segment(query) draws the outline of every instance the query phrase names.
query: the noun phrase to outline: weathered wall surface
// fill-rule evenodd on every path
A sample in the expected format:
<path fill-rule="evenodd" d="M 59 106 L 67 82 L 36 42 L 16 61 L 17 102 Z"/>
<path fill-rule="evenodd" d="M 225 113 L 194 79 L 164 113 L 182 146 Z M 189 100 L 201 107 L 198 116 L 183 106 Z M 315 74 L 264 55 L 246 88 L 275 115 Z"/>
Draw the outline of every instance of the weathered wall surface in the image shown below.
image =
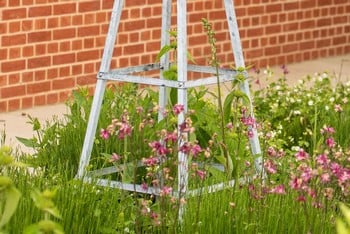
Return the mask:
<path fill-rule="evenodd" d="M 99 67 L 113 0 L 0 0 L 0 112 L 27 108 L 39 105 L 52 104 L 66 100 L 72 90 L 87 85 L 93 87 Z M 244 53 L 247 65 L 253 64 L 258 67 L 291 63 L 323 57 L 350 53 L 350 0 L 235 0 L 236 9 Z M 161 0 L 125 0 L 125 5 L 120 26 L 112 67 L 120 67 L 154 62 L 155 57 L 160 48 Z M 209 53 L 207 39 L 200 20 L 204 17 L 209 19 L 216 33 L 219 57 L 223 64 L 233 64 L 232 52 L 227 31 L 226 18 L 221 0 L 188 0 L 188 18 L 189 48 L 198 63 L 206 63 Z"/>

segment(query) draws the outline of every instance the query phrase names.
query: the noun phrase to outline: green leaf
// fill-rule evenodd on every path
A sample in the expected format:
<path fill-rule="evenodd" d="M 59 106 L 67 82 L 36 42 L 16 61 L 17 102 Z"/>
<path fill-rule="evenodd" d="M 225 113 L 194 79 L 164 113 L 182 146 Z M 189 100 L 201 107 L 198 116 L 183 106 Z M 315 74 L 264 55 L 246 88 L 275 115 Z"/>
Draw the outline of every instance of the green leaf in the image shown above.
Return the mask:
<path fill-rule="evenodd" d="M 224 181 L 226 178 L 225 173 L 220 170 L 217 168 L 213 166 L 208 166 L 208 171 L 213 177 L 219 181 Z"/>
<path fill-rule="evenodd" d="M 39 145 L 36 140 L 35 138 L 28 138 L 16 137 L 17 140 L 21 143 L 27 147 L 34 148 L 39 147 Z"/>
<path fill-rule="evenodd" d="M 230 116 L 233 99 L 235 98 L 235 92 L 230 92 L 232 93 L 229 93 L 226 97 L 224 101 L 223 112 L 224 110 L 224 122 L 227 123 L 228 123 Z"/>
<path fill-rule="evenodd" d="M 169 45 L 165 45 L 163 48 L 162 47 L 160 51 L 157 55 L 156 58 L 156 62 L 159 62 L 161 57 L 163 56 L 171 50 L 173 48 Z"/>
<path fill-rule="evenodd" d="M 1 217 L 0 224 L 0 229 L 8 222 L 14 213 L 16 211 L 19 200 L 21 196 L 21 194 L 14 186 L 10 186 L 12 187 L 7 188 L 5 198 L 5 204 L 4 211 Z"/>
<path fill-rule="evenodd" d="M 340 204 L 339 206 L 347 224 L 350 225 L 350 208 L 348 208 L 345 204 L 341 203 Z"/>
<path fill-rule="evenodd" d="M 336 221 L 336 226 L 337 234 L 349 234 L 350 232 L 347 228 L 345 224 L 341 219 L 337 218 Z"/>

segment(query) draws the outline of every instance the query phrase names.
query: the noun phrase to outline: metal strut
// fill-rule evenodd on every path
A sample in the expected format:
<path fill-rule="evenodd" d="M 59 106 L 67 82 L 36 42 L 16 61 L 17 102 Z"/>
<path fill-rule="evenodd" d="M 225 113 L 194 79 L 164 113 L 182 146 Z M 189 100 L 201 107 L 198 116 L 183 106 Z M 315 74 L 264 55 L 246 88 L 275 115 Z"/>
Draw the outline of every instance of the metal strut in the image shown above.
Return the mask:
<path fill-rule="evenodd" d="M 78 171 L 76 177 L 90 183 L 143 193 L 159 194 L 159 188 L 150 188 L 146 191 L 139 185 L 125 183 L 95 178 L 98 176 L 115 173 L 116 169 L 112 167 L 99 169 L 94 171 L 86 171 L 89 164 L 98 121 L 107 81 L 118 81 L 159 86 L 159 101 L 160 111 L 158 115 L 159 120 L 163 119 L 162 110 L 165 108 L 167 99 L 166 96 L 167 88 L 176 88 L 178 92 L 178 104 L 182 104 L 187 112 L 187 89 L 217 83 L 215 75 L 207 78 L 188 81 L 187 76 L 188 71 L 201 72 L 211 74 L 215 74 L 215 70 L 211 67 L 190 65 L 187 62 L 187 11 L 186 0 L 177 0 L 177 55 L 178 81 L 164 80 L 162 73 L 162 69 L 168 70 L 170 64 L 168 54 L 162 56 L 159 64 L 149 64 L 110 70 L 110 66 L 124 2 L 123 0 L 115 0 L 113 7 L 100 68 L 97 78 L 97 82 L 88 123 L 80 160 Z M 229 29 L 231 43 L 236 66 L 245 68 L 241 43 L 238 29 L 233 0 L 223 0 Z M 188 166 L 187 155 L 179 151 L 178 158 L 178 191 L 174 191 L 177 196 L 194 195 L 198 194 L 198 190 L 188 190 Z M 171 24 L 171 0 L 163 0 L 162 9 L 161 47 L 170 43 L 169 32 Z M 225 82 L 234 80 L 238 72 L 231 70 L 219 69 L 220 77 L 220 82 Z M 261 151 L 258 136 L 256 129 L 252 129 L 254 134 L 250 141 L 253 155 L 260 155 Z M 236 181 L 232 180 L 227 183 L 221 183 L 208 186 L 207 193 L 215 192 L 223 189 L 228 186 L 234 186 Z M 152 78 L 133 75 L 131 73 L 151 70 L 159 70 L 160 73 L 159 78 Z M 239 88 L 250 98 L 249 86 L 246 79 Z M 255 163 L 258 170 L 263 171 L 261 163 L 261 157 L 257 157 Z M 182 112 L 178 117 L 178 123 L 180 126 L 184 121 L 185 116 Z M 184 212 L 185 207 L 181 204 L 179 212 L 180 221 Z M 243 73 L 246 77 L 248 73 Z"/>

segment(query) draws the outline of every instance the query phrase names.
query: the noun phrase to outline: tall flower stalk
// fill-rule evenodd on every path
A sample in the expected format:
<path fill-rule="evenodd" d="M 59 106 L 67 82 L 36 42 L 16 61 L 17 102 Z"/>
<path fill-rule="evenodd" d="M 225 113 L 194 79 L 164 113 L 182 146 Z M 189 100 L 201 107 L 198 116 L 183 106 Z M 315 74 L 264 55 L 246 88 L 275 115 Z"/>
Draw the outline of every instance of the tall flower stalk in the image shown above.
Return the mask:
<path fill-rule="evenodd" d="M 232 162 L 232 161 L 229 155 L 226 142 L 226 136 L 225 127 L 226 129 L 224 118 L 224 113 L 222 99 L 221 100 L 222 95 L 221 91 L 220 82 L 219 65 L 220 67 L 219 61 L 217 55 L 216 42 L 215 33 L 212 29 L 212 27 L 208 20 L 203 18 L 202 20 L 203 26 L 204 28 L 207 32 L 209 43 L 211 47 L 211 57 L 209 62 L 211 66 L 215 68 L 215 75 L 217 79 L 216 85 L 217 85 L 218 94 L 217 98 L 219 115 L 220 133 L 222 138 L 221 141 L 220 145 L 226 162 L 226 170 L 229 171 L 229 168 L 233 166 L 229 164 Z M 231 177 L 231 174 L 228 174 L 228 177 Z"/>

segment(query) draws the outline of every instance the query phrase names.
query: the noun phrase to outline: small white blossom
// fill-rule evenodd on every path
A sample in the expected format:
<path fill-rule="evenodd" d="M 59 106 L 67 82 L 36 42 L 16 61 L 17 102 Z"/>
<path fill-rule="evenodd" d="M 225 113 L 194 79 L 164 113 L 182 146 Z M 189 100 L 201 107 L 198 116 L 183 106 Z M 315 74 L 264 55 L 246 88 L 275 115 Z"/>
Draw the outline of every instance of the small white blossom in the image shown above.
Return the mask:
<path fill-rule="evenodd" d="M 308 105 L 311 106 L 315 103 L 311 100 L 309 102 L 308 100 Z"/>
<path fill-rule="evenodd" d="M 328 100 L 332 103 L 336 100 L 334 99 L 336 98 L 332 97 Z"/>

